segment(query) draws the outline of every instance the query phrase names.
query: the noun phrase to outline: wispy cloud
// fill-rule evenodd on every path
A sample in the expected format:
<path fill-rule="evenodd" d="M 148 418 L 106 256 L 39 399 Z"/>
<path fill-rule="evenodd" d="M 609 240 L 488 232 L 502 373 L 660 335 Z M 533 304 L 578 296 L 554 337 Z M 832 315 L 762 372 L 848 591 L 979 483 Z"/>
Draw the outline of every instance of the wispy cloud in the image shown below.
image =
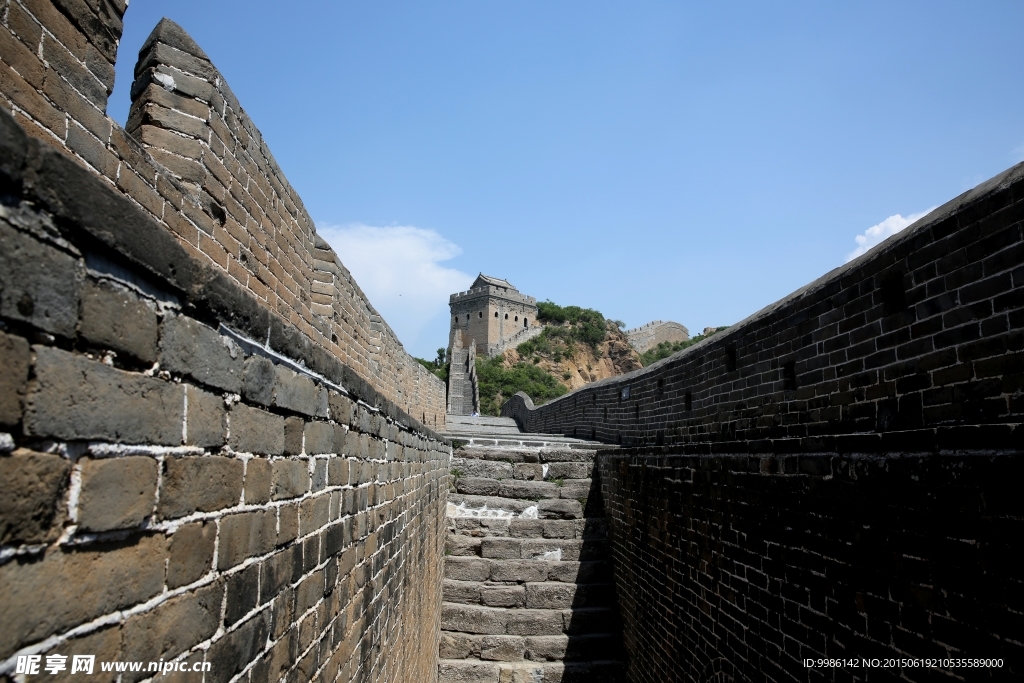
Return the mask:
<path fill-rule="evenodd" d="M 855 237 L 857 248 L 846 256 L 846 263 L 865 253 L 873 247 L 891 236 L 899 232 L 933 211 L 937 207 L 932 207 L 924 211 L 904 217 L 900 214 L 892 215 L 881 222 L 868 228 L 864 233 Z"/>
<path fill-rule="evenodd" d="M 466 290 L 474 279 L 466 273 L 440 264 L 462 253 L 460 248 L 435 231 L 411 226 L 376 227 L 358 224 L 344 226 L 318 224 L 317 231 L 334 249 L 374 305 L 410 352 L 417 346 L 421 335 L 432 320 L 443 313 L 446 321 L 449 294 Z M 435 345 L 445 345 L 447 338 L 429 341 Z"/>

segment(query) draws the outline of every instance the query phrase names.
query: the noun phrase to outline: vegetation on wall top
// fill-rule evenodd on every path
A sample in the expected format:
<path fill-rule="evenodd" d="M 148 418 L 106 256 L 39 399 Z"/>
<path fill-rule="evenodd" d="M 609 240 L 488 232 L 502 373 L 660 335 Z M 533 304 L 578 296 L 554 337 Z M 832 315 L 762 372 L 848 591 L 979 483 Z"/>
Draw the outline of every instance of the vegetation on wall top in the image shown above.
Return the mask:
<path fill-rule="evenodd" d="M 706 335 L 701 334 L 684 341 L 674 342 L 662 342 L 641 354 L 640 355 L 640 361 L 645 368 L 657 361 L 672 355 L 677 352 L 694 345 L 715 334 L 720 331 L 727 329 L 727 326 L 717 328 Z"/>

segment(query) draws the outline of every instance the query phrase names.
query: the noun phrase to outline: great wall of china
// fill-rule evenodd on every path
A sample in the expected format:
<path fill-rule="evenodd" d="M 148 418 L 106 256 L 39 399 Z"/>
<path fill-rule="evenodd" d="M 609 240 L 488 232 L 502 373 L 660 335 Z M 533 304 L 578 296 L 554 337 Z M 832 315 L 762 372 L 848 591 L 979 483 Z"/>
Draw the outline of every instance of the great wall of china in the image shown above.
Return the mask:
<path fill-rule="evenodd" d="M 399 681 L 517 682 L 680 681 L 935 680 L 936 669 L 807 669 L 808 658 L 1000 658 L 1002 667 L 965 671 L 942 664 L 955 681 L 1021 677 L 1021 580 L 1014 559 L 1022 554 L 1022 412 L 1024 408 L 1024 165 L 1016 166 L 938 209 L 899 236 L 740 323 L 646 369 L 595 383 L 536 408 L 521 394 L 505 405 L 505 420 L 447 419 L 445 385 L 410 358 L 309 219 L 262 138 L 202 49 L 177 24 L 161 21 L 139 54 L 126 130 L 106 116 L 125 1 L 10 0 L 0 15 L 0 534 L 0 681 L 31 681 L 23 665 L 55 656 L 210 664 L 204 672 L 94 672 L 96 680 L 216 683 Z M 448 434 L 470 442 L 454 454 Z M 68 669 L 47 678 L 78 680 Z"/>

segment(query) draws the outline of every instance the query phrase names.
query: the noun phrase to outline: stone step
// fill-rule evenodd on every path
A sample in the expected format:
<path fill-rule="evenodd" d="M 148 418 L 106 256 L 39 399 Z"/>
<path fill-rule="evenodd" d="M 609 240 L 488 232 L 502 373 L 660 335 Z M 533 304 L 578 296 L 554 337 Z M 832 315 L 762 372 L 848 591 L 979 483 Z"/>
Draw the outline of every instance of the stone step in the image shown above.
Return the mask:
<path fill-rule="evenodd" d="M 441 628 L 445 631 L 482 635 L 555 636 L 619 632 L 620 626 L 616 610 L 612 608 L 594 607 L 559 609 L 508 609 L 448 602 L 442 602 Z"/>
<path fill-rule="evenodd" d="M 464 459 L 474 459 L 512 463 L 530 463 L 551 464 L 565 462 L 576 462 L 593 463 L 597 450 L 577 447 L 567 448 L 500 448 L 484 446 L 466 446 L 455 451 L 452 457 Z"/>
<path fill-rule="evenodd" d="M 438 683 L 619 683 L 625 680 L 625 664 L 620 661 L 560 662 L 543 663 L 535 662 L 500 662 L 470 659 L 460 660 L 440 659 L 438 669 Z"/>
<path fill-rule="evenodd" d="M 587 499 L 591 493 L 593 483 L 591 479 L 562 480 L 545 481 L 541 480 L 497 479 L 483 477 L 461 476 L 452 475 L 457 494 L 472 495 L 536 501 L 554 499 Z"/>
<path fill-rule="evenodd" d="M 441 436 L 452 441 L 457 449 L 466 448 L 519 449 L 560 448 L 576 448 L 592 450 L 600 447 L 604 444 L 561 435 L 538 433 L 512 433 L 499 430 L 483 430 L 462 432 L 458 431 L 451 431 L 441 432 Z"/>
<path fill-rule="evenodd" d="M 580 539 L 584 540 L 595 539 L 602 540 L 607 538 L 607 524 L 604 518 L 590 518 L 565 520 L 557 519 L 525 519 L 517 518 L 505 519 L 465 517 L 457 517 L 449 520 L 450 530 L 453 534 L 481 537 L 541 538 L 554 539 Z"/>
<path fill-rule="evenodd" d="M 457 660 L 471 659 L 510 662 L 519 661 L 552 662 L 556 661 L 617 660 L 625 656 L 621 637 L 617 634 L 608 634 L 537 636 L 477 635 L 444 631 L 441 635 L 440 650 L 440 659 Z"/>
<path fill-rule="evenodd" d="M 525 480 L 546 481 L 581 479 L 589 480 L 592 476 L 594 465 L 589 462 L 556 462 L 548 464 L 537 462 L 517 462 L 459 457 L 452 457 L 450 471 L 457 476 L 488 478 L 498 480 L 514 479 Z"/>
<path fill-rule="evenodd" d="M 584 504 L 573 498 L 555 498 L 538 501 L 492 496 L 485 496 L 457 493 L 451 493 L 448 497 L 447 514 L 449 518 L 469 517 L 504 518 L 577 519 L 584 517 Z"/>
<path fill-rule="evenodd" d="M 568 539 L 482 537 L 448 534 L 446 538 L 446 555 L 459 557 L 476 556 L 481 558 L 568 561 L 583 561 L 604 559 L 609 556 L 608 541 L 599 539 L 588 540 Z"/>
<path fill-rule="evenodd" d="M 517 609 L 561 609 L 591 607 L 615 607 L 614 585 L 610 583 L 579 584 L 559 582 L 497 583 L 444 579 L 443 598 L 445 602 Z"/>
<path fill-rule="evenodd" d="M 586 584 L 593 583 L 610 583 L 614 577 L 611 562 L 606 559 L 581 562 L 577 561 L 509 560 L 496 560 L 477 557 L 464 557 L 450 556 L 445 558 L 444 576 L 448 579 L 483 582 L 487 581 L 502 582 L 562 582 Z"/>

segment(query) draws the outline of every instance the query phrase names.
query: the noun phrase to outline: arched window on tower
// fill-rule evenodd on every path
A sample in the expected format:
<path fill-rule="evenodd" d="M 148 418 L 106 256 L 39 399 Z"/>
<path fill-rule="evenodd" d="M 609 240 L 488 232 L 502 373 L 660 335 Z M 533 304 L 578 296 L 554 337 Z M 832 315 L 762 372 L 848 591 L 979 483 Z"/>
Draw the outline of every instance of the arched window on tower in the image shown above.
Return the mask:
<path fill-rule="evenodd" d="M 528 328 L 528 319 L 524 317 L 524 328 Z"/>
<path fill-rule="evenodd" d="M 498 318 L 498 314 L 499 315 L 497 311 L 494 312 L 494 317 L 497 318 Z"/>

